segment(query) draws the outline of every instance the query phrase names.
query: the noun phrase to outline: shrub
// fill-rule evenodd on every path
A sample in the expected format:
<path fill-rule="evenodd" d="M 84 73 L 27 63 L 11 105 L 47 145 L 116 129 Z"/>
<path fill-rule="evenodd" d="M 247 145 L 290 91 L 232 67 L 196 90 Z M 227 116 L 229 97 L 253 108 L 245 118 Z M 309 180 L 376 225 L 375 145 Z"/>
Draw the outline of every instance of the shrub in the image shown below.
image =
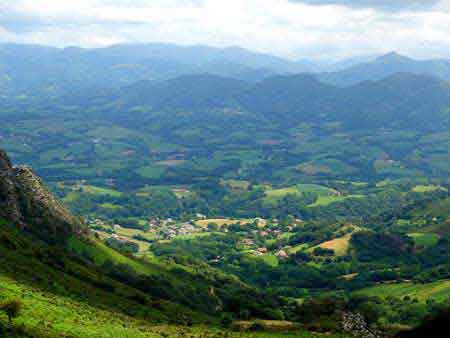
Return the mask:
<path fill-rule="evenodd" d="M 21 301 L 19 300 L 10 300 L 0 305 L 0 310 L 5 313 L 8 317 L 9 322 L 11 323 L 13 319 L 17 318 L 22 310 L 23 305 Z"/>
<path fill-rule="evenodd" d="M 224 313 L 221 317 L 221 324 L 225 327 L 230 327 L 233 322 L 233 318 L 231 314 L 227 313 Z"/>

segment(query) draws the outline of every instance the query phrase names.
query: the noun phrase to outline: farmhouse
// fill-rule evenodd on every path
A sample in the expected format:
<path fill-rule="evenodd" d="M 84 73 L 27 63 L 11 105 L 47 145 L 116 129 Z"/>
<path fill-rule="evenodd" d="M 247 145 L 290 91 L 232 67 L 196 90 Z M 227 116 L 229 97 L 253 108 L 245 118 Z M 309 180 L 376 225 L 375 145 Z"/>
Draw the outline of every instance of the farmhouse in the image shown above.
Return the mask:
<path fill-rule="evenodd" d="M 260 247 L 262 248 L 258 248 L 257 251 L 262 254 L 264 254 L 268 253 L 268 249 L 264 247 Z"/>
<path fill-rule="evenodd" d="M 275 252 L 275 256 L 279 258 L 286 259 L 284 258 L 288 258 L 288 256 L 287 252 L 283 250 L 279 250 L 276 254 Z"/>

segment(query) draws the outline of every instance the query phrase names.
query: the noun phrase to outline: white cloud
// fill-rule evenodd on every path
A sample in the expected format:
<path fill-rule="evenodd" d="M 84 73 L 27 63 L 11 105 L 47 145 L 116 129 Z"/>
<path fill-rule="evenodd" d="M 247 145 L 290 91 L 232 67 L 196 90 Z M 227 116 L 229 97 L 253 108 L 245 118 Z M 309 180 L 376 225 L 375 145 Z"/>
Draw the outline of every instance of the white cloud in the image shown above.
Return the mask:
<path fill-rule="evenodd" d="M 322 6 L 289 0 L 78 0 L 67 1 L 53 0 L 16 0 L 11 4 L 0 4 L 0 41 L 32 42 L 60 46 L 70 45 L 99 46 L 122 42 L 168 42 L 182 44 L 206 44 L 218 46 L 238 45 L 257 50 L 286 56 L 314 58 L 337 58 L 355 55 L 380 53 L 393 50 L 421 57 L 432 56 L 450 56 L 450 42 L 448 37 L 450 17 L 446 0 L 433 10 L 421 11 L 394 11 L 378 10 L 372 6 L 359 6 L 351 8 L 337 4 L 352 1 L 305 0 L 311 2 L 329 2 L 334 4 Z"/>
<path fill-rule="evenodd" d="M 432 9 L 435 6 L 441 1 L 439 0 L 290 0 L 291 2 L 308 4 L 321 6 L 326 5 L 331 5 L 344 6 L 350 8 L 372 8 L 390 12 L 395 11 L 412 11 Z"/>

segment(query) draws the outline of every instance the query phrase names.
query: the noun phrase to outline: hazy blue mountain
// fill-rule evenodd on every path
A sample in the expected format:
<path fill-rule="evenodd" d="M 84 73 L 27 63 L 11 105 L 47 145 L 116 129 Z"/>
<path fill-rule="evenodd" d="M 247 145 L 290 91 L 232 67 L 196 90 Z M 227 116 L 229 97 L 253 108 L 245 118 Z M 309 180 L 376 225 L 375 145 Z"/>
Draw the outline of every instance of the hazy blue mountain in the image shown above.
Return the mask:
<path fill-rule="evenodd" d="M 76 91 L 87 88 L 116 88 L 129 85 L 140 80 L 165 80 L 183 75 L 207 73 L 254 82 L 278 74 L 302 72 L 308 70 L 307 66 L 270 55 L 252 52 L 238 47 L 222 48 L 215 48 L 203 46 L 181 46 L 166 44 L 151 44 L 119 45 L 96 49 L 85 49 L 73 47 L 62 49 L 32 45 L 5 44 L 0 46 L 0 95 L 18 95 L 22 94 L 33 95 L 41 94 L 56 95 L 63 91 Z"/>
<path fill-rule="evenodd" d="M 334 115 L 346 123 L 348 127 L 369 129 L 382 127 L 389 128 L 417 130 L 441 130 L 450 127 L 450 83 L 425 75 L 419 75 L 407 73 L 398 73 L 378 81 L 368 81 L 343 89 L 333 105 Z"/>
<path fill-rule="evenodd" d="M 288 122 L 299 117 L 304 120 L 315 119 L 321 114 L 326 112 L 329 105 L 329 100 L 338 93 L 338 89 L 330 85 L 318 81 L 311 75 L 301 74 L 290 76 L 278 76 L 267 79 L 255 85 L 250 89 L 242 93 L 238 96 L 238 100 L 247 110 L 261 113 L 274 119 L 283 120 Z"/>
<path fill-rule="evenodd" d="M 319 77 L 322 81 L 339 86 L 349 86 L 361 82 L 371 80 L 380 80 L 397 73 L 408 73 L 420 75 L 422 74 L 431 76 L 445 80 L 450 80 L 450 60 L 417 60 L 395 53 L 391 53 L 381 56 L 370 62 L 355 65 L 349 68 L 340 71 L 321 74 Z"/>
<path fill-rule="evenodd" d="M 239 80 L 207 74 L 201 74 L 199 75 L 188 75 L 164 81 L 142 81 L 127 87 L 120 89 L 113 94 L 115 101 L 126 107 L 143 106 L 157 111 L 168 110 L 179 110 L 194 111 L 235 106 L 234 96 L 243 91 L 251 85 L 247 83 Z M 109 97 L 106 101 L 110 101 Z"/>
<path fill-rule="evenodd" d="M 320 72 L 335 72 L 342 71 L 349 68 L 362 64 L 373 62 L 378 56 L 374 55 L 369 55 L 365 56 L 359 56 L 347 58 L 338 61 L 328 62 L 320 64 L 320 69 L 319 67 Z"/>

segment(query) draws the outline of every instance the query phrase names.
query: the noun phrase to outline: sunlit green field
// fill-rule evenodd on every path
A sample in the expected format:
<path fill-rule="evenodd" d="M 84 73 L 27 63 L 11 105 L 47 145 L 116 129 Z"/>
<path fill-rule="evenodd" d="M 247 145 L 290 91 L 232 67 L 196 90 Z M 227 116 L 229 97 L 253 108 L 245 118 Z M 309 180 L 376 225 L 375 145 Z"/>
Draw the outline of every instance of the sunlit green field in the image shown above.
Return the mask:
<path fill-rule="evenodd" d="M 415 298 L 422 302 L 431 299 L 438 301 L 443 301 L 450 298 L 450 281 L 446 280 L 447 281 L 439 281 L 432 283 L 424 284 L 404 283 L 380 285 L 364 289 L 356 293 L 359 294 L 363 294 L 369 296 L 376 296 L 384 298 L 387 297 L 397 297 L 401 298 L 408 296 L 411 298 Z"/>
<path fill-rule="evenodd" d="M 433 246 L 437 244 L 440 238 L 440 236 L 436 234 L 430 233 L 411 233 L 407 235 L 413 238 L 416 245 L 422 247 L 426 247 Z"/>
<path fill-rule="evenodd" d="M 348 199 L 353 199 L 364 198 L 364 196 L 360 195 L 351 195 L 347 196 L 320 196 L 315 203 L 311 204 L 310 207 L 325 206 L 330 205 L 330 204 L 344 201 Z"/>

